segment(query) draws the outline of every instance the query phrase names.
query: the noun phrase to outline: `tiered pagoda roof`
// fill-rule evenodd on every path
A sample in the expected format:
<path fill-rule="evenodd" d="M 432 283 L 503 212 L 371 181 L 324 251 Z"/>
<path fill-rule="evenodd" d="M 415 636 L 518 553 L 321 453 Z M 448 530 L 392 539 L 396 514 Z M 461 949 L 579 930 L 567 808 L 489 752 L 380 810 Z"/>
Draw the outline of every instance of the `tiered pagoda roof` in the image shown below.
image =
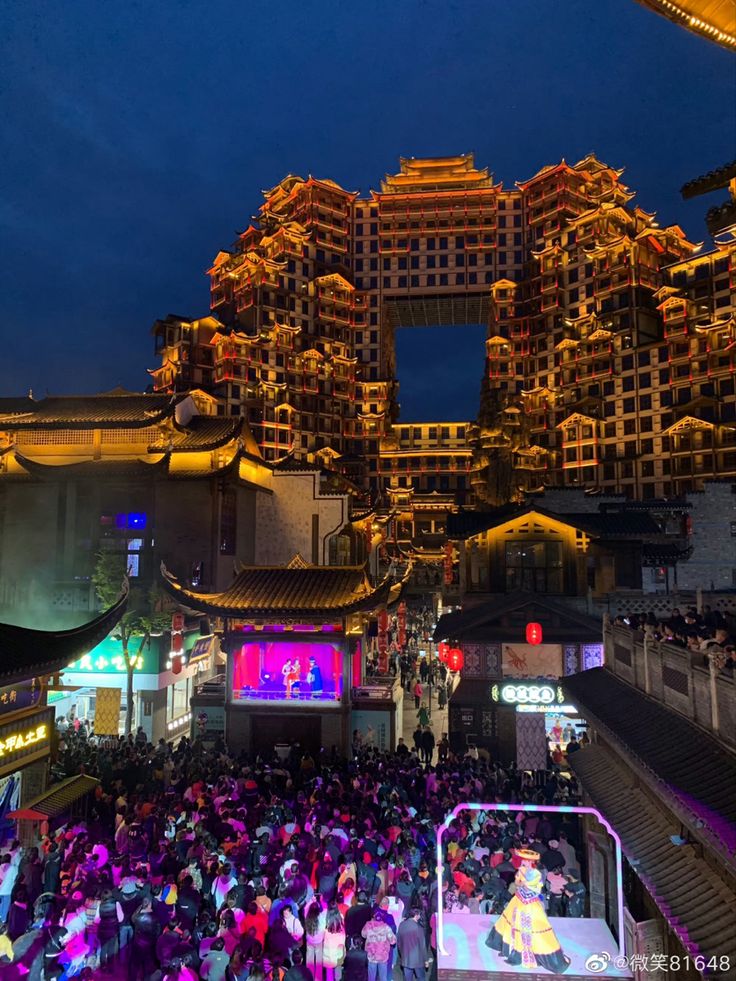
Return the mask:
<path fill-rule="evenodd" d="M 473 190 L 483 188 L 494 188 L 493 179 L 487 167 L 480 169 L 475 168 L 473 153 L 456 156 L 431 158 L 400 158 L 400 173 L 393 175 L 387 174 L 381 182 L 381 193 L 386 194 L 411 193 L 427 191 Z"/>

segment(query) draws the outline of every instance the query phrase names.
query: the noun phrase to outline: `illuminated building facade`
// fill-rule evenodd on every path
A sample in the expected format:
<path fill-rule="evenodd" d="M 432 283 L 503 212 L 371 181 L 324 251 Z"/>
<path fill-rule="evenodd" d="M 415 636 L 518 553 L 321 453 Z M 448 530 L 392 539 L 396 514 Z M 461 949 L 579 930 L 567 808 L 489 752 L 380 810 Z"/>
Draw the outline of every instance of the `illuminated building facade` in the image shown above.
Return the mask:
<path fill-rule="evenodd" d="M 218 252 L 211 269 L 211 315 L 195 321 L 169 316 L 153 326 L 161 366 L 151 371 L 156 391 L 182 391 L 197 385 L 218 396 L 220 414 L 245 416 L 265 461 L 316 460 L 337 470 L 383 503 L 409 502 L 412 515 L 420 499 L 447 496 L 450 506 L 503 504 L 543 485 L 582 486 L 648 499 L 698 489 L 706 476 L 736 476 L 734 373 L 735 366 L 736 238 L 724 228 L 714 249 L 705 253 L 676 225 L 660 228 L 654 215 L 631 203 L 633 196 L 618 171 L 590 155 L 573 165 L 563 161 L 506 190 L 468 155 L 427 159 L 401 158 L 399 174 L 389 175 L 365 198 L 330 181 L 289 176 L 266 193 L 257 217 L 229 251 Z M 393 340 L 398 328 L 486 324 L 486 360 L 477 422 L 401 424 Z"/>

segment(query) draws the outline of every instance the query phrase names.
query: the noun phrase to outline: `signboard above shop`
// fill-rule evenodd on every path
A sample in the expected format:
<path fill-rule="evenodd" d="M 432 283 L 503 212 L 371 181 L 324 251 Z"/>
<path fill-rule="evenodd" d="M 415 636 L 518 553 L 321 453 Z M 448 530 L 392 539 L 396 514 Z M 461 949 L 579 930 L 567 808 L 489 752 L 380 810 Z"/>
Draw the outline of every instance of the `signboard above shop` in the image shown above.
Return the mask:
<path fill-rule="evenodd" d="M 493 701 L 504 705 L 515 706 L 558 706 L 564 703 L 564 693 L 561 686 L 545 679 L 534 679 L 522 678 L 520 679 L 506 679 L 502 682 L 493 684 L 491 688 L 491 697 Z"/>
<path fill-rule="evenodd" d="M 54 716 L 54 708 L 44 708 L 39 711 L 12 722 L 0 725 L 0 776 L 13 771 L 49 755 Z"/>
<path fill-rule="evenodd" d="M 37 707 L 41 702 L 44 690 L 44 685 L 40 679 L 33 678 L 14 685 L 0 688 L 0 716 Z"/>

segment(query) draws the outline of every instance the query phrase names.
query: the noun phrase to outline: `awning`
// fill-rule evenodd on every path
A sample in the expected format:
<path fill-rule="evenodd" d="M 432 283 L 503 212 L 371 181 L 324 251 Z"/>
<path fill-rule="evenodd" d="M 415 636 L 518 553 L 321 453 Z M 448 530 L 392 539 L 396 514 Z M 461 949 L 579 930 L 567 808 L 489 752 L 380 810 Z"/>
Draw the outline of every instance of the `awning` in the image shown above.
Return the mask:
<path fill-rule="evenodd" d="M 9 813 L 5 816 L 12 819 L 20 819 L 41 820 L 61 814 L 77 801 L 96 788 L 100 781 L 95 778 L 85 775 L 76 775 L 56 784 L 50 789 L 29 802 L 21 809 Z M 30 812 L 40 815 L 40 817 L 30 817 Z"/>
<path fill-rule="evenodd" d="M 592 745 L 570 755 L 569 764 L 579 778 L 584 790 L 621 838 L 622 850 L 676 934 L 692 956 L 714 957 L 729 956 L 731 965 L 736 963 L 736 896 L 706 863 L 697 857 L 692 846 L 672 844 L 673 824 L 667 813 L 638 788 L 635 776 L 619 762 L 612 751 L 601 746 Z M 711 976 L 726 978 L 727 974 L 716 973 Z"/>

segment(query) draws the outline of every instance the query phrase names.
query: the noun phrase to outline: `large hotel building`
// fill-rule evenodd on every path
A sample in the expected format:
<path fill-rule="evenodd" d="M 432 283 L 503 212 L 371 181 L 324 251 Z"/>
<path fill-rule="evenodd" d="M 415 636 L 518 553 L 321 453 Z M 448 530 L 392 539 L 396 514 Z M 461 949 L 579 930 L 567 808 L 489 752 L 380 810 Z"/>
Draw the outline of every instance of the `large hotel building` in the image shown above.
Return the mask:
<path fill-rule="evenodd" d="M 707 476 L 736 478 L 736 235 L 726 229 L 709 248 L 688 240 L 679 225 L 660 227 L 653 214 L 634 204 L 621 172 L 590 156 L 572 165 L 563 160 L 506 190 L 469 155 L 428 159 L 401 158 L 399 174 L 387 175 L 367 198 L 327 180 L 289 176 L 265 193 L 257 218 L 211 265 L 211 314 L 194 321 L 170 315 L 153 326 L 160 366 L 151 372 L 157 392 L 203 388 L 220 398 L 220 413 L 246 416 L 265 461 L 316 459 L 374 493 L 374 499 L 426 510 L 424 531 L 434 531 L 433 514 L 478 501 L 497 504 L 538 486 L 561 485 L 620 491 L 635 499 L 675 496 L 700 487 Z M 401 423 L 394 348 L 395 330 L 423 326 L 459 326 L 480 323 L 488 328 L 478 419 L 465 423 L 434 421 L 417 424 Z"/>

